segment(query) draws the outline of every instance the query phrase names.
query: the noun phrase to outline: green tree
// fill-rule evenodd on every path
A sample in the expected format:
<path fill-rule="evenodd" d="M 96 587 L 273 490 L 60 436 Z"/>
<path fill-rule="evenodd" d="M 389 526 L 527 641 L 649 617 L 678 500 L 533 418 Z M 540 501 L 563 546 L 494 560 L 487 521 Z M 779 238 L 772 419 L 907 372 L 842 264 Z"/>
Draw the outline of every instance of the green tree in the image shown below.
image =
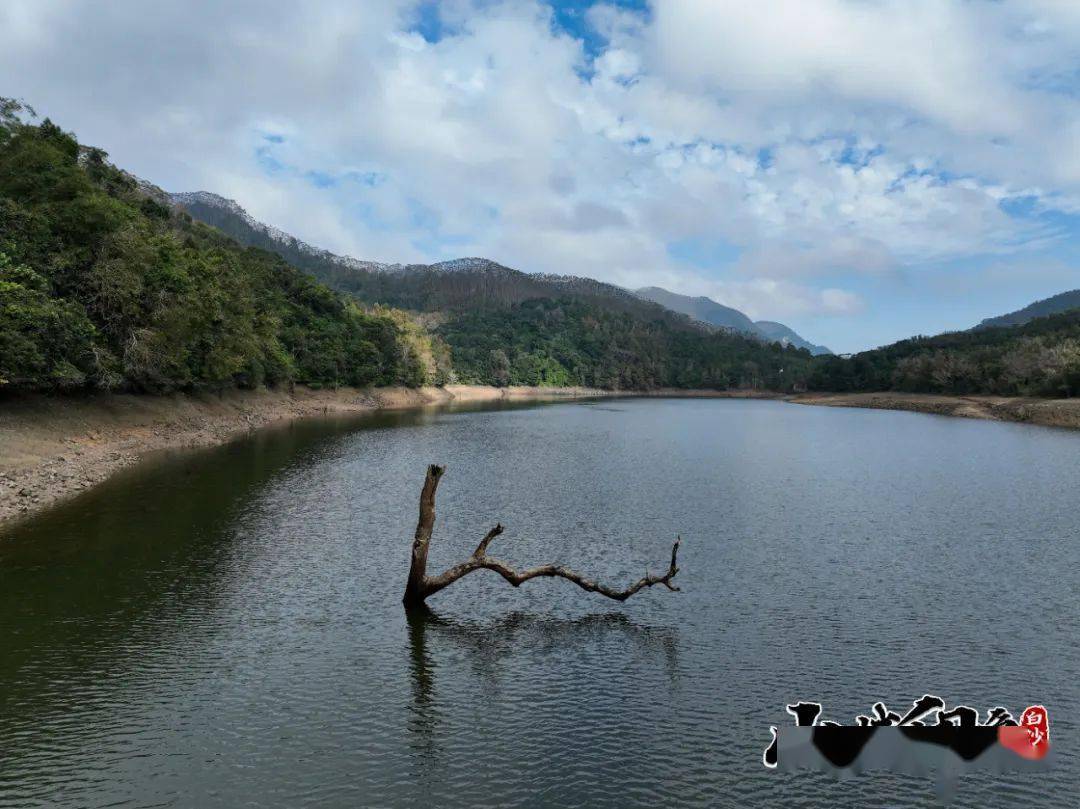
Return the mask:
<path fill-rule="evenodd" d="M 328 289 L 268 252 L 242 247 L 212 228 L 194 222 L 139 188 L 132 178 L 110 165 L 100 149 L 80 147 L 75 137 L 46 119 L 38 126 L 22 121 L 31 111 L 16 101 L 0 99 L 0 251 L 4 253 L 0 294 L 0 371 L 7 389 L 41 390 L 82 387 L 117 388 L 150 392 L 302 382 L 314 385 L 424 384 L 447 376 L 448 350 L 404 313 L 380 307 L 366 308 Z"/>
<path fill-rule="evenodd" d="M 78 304 L 50 297 L 48 280 L 28 267 L 13 265 L 5 254 L 0 253 L 0 386 L 35 387 L 43 380 L 51 387 L 67 389 L 83 385 L 95 370 L 94 329 L 85 312 Z"/>

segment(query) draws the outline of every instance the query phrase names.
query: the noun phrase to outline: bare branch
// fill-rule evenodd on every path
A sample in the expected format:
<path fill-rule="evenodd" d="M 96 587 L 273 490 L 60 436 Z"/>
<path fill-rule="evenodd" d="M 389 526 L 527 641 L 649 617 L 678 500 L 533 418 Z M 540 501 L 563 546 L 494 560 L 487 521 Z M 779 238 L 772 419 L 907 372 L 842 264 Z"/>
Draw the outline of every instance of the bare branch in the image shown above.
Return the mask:
<path fill-rule="evenodd" d="M 624 601 L 639 591 L 659 584 L 676 593 L 680 589 L 671 583 L 678 571 L 677 556 L 682 537 L 677 538 L 673 546 L 669 568 L 663 575 L 651 575 L 647 570 L 643 578 L 623 589 L 612 588 L 564 566 L 551 564 L 519 571 L 503 561 L 487 556 L 487 550 L 492 540 L 504 532 L 503 526 L 499 523 L 487 533 L 469 559 L 435 576 L 426 576 L 427 553 L 434 522 L 434 499 L 439 479 L 444 471 L 443 467 L 431 465 L 421 495 L 419 522 L 413 544 L 412 561 L 404 602 L 408 608 L 422 605 L 425 599 L 465 576 L 478 570 L 492 570 L 516 587 L 531 579 L 545 577 L 566 579 L 586 591 L 596 593 L 618 601 Z"/>
<path fill-rule="evenodd" d="M 480 558 L 485 556 L 488 546 L 492 540 L 503 532 L 504 529 L 501 523 L 493 527 L 482 540 L 473 554 L 473 558 Z"/>

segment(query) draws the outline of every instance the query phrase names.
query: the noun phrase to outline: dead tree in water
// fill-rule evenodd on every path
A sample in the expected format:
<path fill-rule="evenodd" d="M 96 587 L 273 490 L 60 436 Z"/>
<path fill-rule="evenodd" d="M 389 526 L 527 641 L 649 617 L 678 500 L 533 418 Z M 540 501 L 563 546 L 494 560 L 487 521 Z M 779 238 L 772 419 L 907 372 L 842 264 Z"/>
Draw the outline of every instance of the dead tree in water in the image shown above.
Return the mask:
<path fill-rule="evenodd" d="M 489 544 L 505 530 L 499 523 L 488 532 L 468 559 L 436 576 L 428 576 L 426 572 L 428 554 L 435 518 L 435 494 L 445 467 L 430 465 L 428 470 L 420 498 L 419 517 L 411 552 L 411 564 L 403 600 L 406 609 L 423 606 L 426 599 L 468 574 L 483 569 L 494 571 L 515 587 L 531 579 L 541 577 L 559 577 L 569 580 L 586 591 L 594 592 L 622 602 L 642 589 L 661 584 L 673 591 L 679 590 L 670 583 L 678 572 L 677 553 L 682 539 L 677 539 L 673 545 L 670 565 L 665 575 L 647 575 L 623 590 L 616 590 L 560 565 L 545 565 L 518 572 L 506 563 L 487 555 Z"/>

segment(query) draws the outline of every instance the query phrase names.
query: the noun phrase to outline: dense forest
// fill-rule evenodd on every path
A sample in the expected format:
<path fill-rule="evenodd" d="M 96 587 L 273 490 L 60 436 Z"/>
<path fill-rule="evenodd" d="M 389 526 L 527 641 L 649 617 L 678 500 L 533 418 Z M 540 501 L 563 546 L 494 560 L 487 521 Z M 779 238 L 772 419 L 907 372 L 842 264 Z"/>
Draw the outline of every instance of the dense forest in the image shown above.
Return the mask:
<path fill-rule="evenodd" d="M 679 327 L 667 319 L 639 320 L 615 313 L 587 300 L 567 298 L 529 300 L 505 309 L 480 309 L 454 317 L 437 330 L 452 348 L 455 369 L 463 381 L 497 384 L 552 385 L 578 385 L 618 389 L 644 389 L 662 387 L 730 389 L 743 388 L 791 389 L 794 383 L 804 379 L 810 364 L 809 352 L 799 352 L 732 334 L 707 334 Z"/>
<path fill-rule="evenodd" d="M 131 177 L 113 167 L 100 150 L 81 147 L 73 136 L 46 119 L 39 126 L 24 122 L 33 112 L 11 100 L 0 100 L 0 385 L 9 390 L 118 389 L 149 392 L 300 383 L 317 386 L 438 383 L 446 380 L 446 351 L 406 314 L 381 307 L 365 307 L 318 283 L 269 252 L 243 248 L 214 229 L 143 194 Z"/>
<path fill-rule="evenodd" d="M 789 388 L 809 373 L 809 354 L 707 328 L 616 288 L 587 279 L 530 276 L 483 260 L 386 271 L 342 270 L 334 277 L 307 252 L 287 257 L 339 286 L 332 291 L 276 253 L 239 243 L 218 229 L 198 221 L 108 162 L 103 151 L 86 147 L 50 121 L 27 123 L 32 111 L 5 100 L 0 119 L 0 386 L 7 390 L 115 389 L 148 392 L 302 383 L 314 386 L 439 384 L 454 381 L 495 384 L 584 385 L 631 389 L 676 386 Z"/>
<path fill-rule="evenodd" d="M 171 198 L 197 217 L 244 243 L 272 250 L 334 288 L 371 303 L 379 302 L 431 314 L 433 332 L 451 348 L 454 378 L 466 383 L 554 386 L 578 385 L 618 389 L 669 387 L 799 389 L 812 367 L 810 353 L 703 324 L 610 284 L 573 276 L 530 275 L 485 259 L 464 259 L 433 265 L 381 265 L 349 259 L 320 250 L 254 220 L 236 204 L 210 193 L 177 194 Z"/>
<path fill-rule="evenodd" d="M 688 318 L 671 308 L 646 299 L 618 286 L 583 277 L 529 274 L 483 258 L 465 258 L 429 265 L 390 265 L 361 261 L 322 250 L 255 220 L 235 202 L 207 192 L 164 195 L 196 218 L 219 229 L 243 244 L 276 252 L 294 266 L 307 272 L 326 285 L 366 301 L 374 301 L 415 311 L 444 312 L 472 311 L 478 308 L 505 308 L 528 300 L 566 298 L 591 301 L 608 310 L 622 312 L 638 318 L 668 320 L 676 324 L 690 325 Z"/>
<path fill-rule="evenodd" d="M 808 381 L 811 389 L 823 391 L 878 391 L 885 390 L 953 394 L 983 394 L 1067 397 L 1080 395 L 1080 308 L 1063 313 L 1034 319 L 1020 326 L 984 328 L 929 337 L 917 337 L 847 358 L 819 357 Z"/>
<path fill-rule="evenodd" d="M 364 264 L 269 235 L 227 209 L 198 212 L 226 230 L 198 221 L 161 191 L 151 189 L 109 163 L 103 151 L 85 146 L 47 119 L 35 125 L 31 109 L 0 98 L 0 390 L 125 390 L 150 393 L 299 383 L 315 386 L 415 385 L 454 382 L 641 389 L 679 387 L 846 391 L 892 390 L 962 394 L 1069 396 L 1080 394 L 1080 309 L 1016 325 L 915 338 L 847 358 L 822 356 L 700 324 L 613 286 L 578 277 L 532 276 L 478 258 L 414 268 Z"/>

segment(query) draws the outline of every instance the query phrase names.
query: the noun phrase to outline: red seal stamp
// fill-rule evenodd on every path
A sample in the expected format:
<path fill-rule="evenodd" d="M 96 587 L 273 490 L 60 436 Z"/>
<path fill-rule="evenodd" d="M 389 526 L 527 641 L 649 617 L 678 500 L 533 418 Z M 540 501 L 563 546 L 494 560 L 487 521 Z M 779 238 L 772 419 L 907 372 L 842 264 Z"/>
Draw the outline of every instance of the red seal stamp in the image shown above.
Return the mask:
<path fill-rule="evenodd" d="M 1049 751 L 1049 722 L 1047 710 L 1040 704 L 1025 709 L 1020 716 L 1018 726 L 999 726 L 999 743 L 1026 759 L 1042 759 Z"/>

